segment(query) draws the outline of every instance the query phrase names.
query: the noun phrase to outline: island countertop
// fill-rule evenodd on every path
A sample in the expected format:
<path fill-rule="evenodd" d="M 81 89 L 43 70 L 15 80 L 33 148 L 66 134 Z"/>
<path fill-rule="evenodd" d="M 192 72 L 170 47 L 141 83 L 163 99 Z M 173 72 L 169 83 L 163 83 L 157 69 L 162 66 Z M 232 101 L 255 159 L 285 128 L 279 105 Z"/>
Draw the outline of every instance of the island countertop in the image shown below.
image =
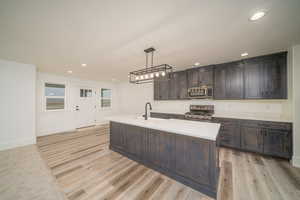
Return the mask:
<path fill-rule="evenodd" d="M 122 123 L 132 125 L 153 129 L 164 131 L 177 134 L 191 136 L 209 140 L 216 141 L 218 133 L 219 133 L 220 125 L 219 123 L 213 123 L 183 120 L 171 119 L 148 118 L 148 120 L 143 120 L 145 119 L 141 117 L 131 116 L 114 116 L 112 117 L 106 118 L 110 121 Z"/>

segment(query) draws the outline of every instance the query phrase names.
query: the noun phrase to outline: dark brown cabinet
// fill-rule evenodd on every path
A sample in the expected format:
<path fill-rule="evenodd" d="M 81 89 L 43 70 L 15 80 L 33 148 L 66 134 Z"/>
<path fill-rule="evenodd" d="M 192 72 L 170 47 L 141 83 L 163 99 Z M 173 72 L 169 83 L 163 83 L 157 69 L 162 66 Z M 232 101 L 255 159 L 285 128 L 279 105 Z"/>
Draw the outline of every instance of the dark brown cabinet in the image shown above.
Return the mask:
<path fill-rule="evenodd" d="M 188 69 L 187 72 L 188 88 L 197 87 L 199 87 L 199 72 L 198 68 L 194 68 L 192 69 Z"/>
<path fill-rule="evenodd" d="M 245 125 L 241 125 L 241 148 L 245 150 L 254 152 L 263 153 L 263 136 L 262 129 L 258 127 L 254 127 Z"/>
<path fill-rule="evenodd" d="M 286 130 L 269 129 L 265 129 L 263 132 L 264 136 L 264 154 L 269 155 L 275 155 L 286 158 L 289 158 L 291 154 L 292 140 L 290 136 L 290 132 Z"/>
<path fill-rule="evenodd" d="M 145 145 L 144 143 L 144 139 L 145 135 L 140 127 L 128 125 L 122 125 L 121 130 L 122 131 L 124 140 L 125 140 L 124 145 L 124 149 L 126 149 L 126 151 L 134 156 L 141 157 L 144 155 L 144 150 L 143 146 Z M 119 126 L 121 126 L 120 124 Z"/>
<path fill-rule="evenodd" d="M 118 152 L 130 158 L 160 172 L 201 192 L 213 197 L 216 197 L 217 191 L 219 168 L 218 155 L 219 151 L 215 141 L 207 140 L 199 138 L 175 134 L 163 131 L 134 126 L 116 122 L 110 122 L 110 149 Z M 116 139 L 121 135 L 125 138 L 126 142 Z"/>
<path fill-rule="evenodd" d="M 255 58 L 245 60 L 245 69 L 244 73 L 245 85 L 245 99 L 283 99 L 287 98 L 287 68 L 286 63 L 287 57 L 286 59 L 287 53 L 278 53 L 280 54 L 275 54 L 268 56 L 263 56 Z"/>
<path fill-rule="evenodd" d="M 212 85 L 214 90 L 214 99 L 224 100 L 247 99 L 287 99 L 287 53 L 285 52 L 275 54 L 257 57 L 233 62 L 194 68 L 183 71 L 171 73 L 169 78 L 159 78 L 154 80 L 154 100 L 171 100 L 188 99 L 187 94 L 187 88 L 198 87 L 202 85 Z"/>
<path fill-rule="evenodd" d="M 216 65 L 215 67 L 214 76 L 214 98 L 217 99 L 243 99 L 244 95 L 243 88 L 243 63 L 239 61 L 240 62 L 234 62 Z"/>
<path fill-rule="evenodd" d="M 180 72 L 175 72 L 170 74 L 169 91 L 169 99 L 171 100 L 186 99 L 187 97 L 187 75 L 186 71 L 178 71 Z"/>
<path fill-rule="evenodd" d="M 212 86 L 213 84 L 214 68 L 214 66 L 212 65 L 210 66 L 201 67 L 198 69 L 199 75 L 199 84 L 202 85 L 208 85 Z"/>
<path fill-rule="evenodd" d="M 192 69 L 188 69 L 187 72 L 188 88 L 197 87 L 201 86 L 202 85 L 213 85 L 213 78 L 214 68 L 211 64 L 211 66 L 207 66 L 194 68 Z"/>
<path fill-rule="evenodd" d="M 156 78 L 155 77 L 153 86 L 154 88 L 154 99 L 157 100 L 167 100 L 169 99 L 170 89 L 170 74 L 166 75 L 168 76 Z"/>
<path fill-rule="evenodd" d="M 228 119 L 224 118 L 215 118 L 213 121 L 213 122 L 218 123 L 222 124 L 221 125 L 218 137 L 218 144 L 222 146 L 236 148 L 240 148 L 241 144 L 240 143 L 240 128 L 239 124 L 237 120 Z"/>
<path fill-rule="evenodd" d="M 115 123 L 115 125 L 113 126 L 111 126 L 111 131 L 114 132 L 118 133 L 119 134 L 114 134 L 112 135 L 111 133 L 110 138 L 110 143 L 112 143 L 116 148 L 120 149 L 124 149 L 125 147 L 125 140 L 123 130 L 121 129 L 121 125 L 119 123 Z"/>
<path fill-rule="evenodd" d="M 235 148 L 241 150 L 249 151 L 288 159 L 291 159 L 292 155 L 292 123 L 275 122 L 252 120 L 233 119 L 225 118 L 214 118 L 213 122 L 221 123 L 221 126 L 218 138 L 218 144 L 225 147 Z"/>
<path fill-rule="evenodd" d="M 163 168 L 170 169 L 174 166 L 174 162 L 175 156 L 174 152 L 175 140 L 175 136 L 169 133 L 166 133 L 161 131 L 149 129 L 148 131 L 147 129 L 147 135 L 148 139 L 147 144 L 148 148 L 146 152 L 146 157 L 148 161 L 155 165 Z"/>
<path fill-rule="evenodd" d="M 176 138 L 176 156 L 181 159 L 176 159 L 175 165 L 175 169 L 177 173 L 187 177 L 195 181 L 206 185 L 210 185 L 212 180 L 208 175 L 210 171 L 210 165 L 208 157 L 210 149 L 210 142 L 203 140 L 199 140 L 189 137 L 177 135 Z"/>

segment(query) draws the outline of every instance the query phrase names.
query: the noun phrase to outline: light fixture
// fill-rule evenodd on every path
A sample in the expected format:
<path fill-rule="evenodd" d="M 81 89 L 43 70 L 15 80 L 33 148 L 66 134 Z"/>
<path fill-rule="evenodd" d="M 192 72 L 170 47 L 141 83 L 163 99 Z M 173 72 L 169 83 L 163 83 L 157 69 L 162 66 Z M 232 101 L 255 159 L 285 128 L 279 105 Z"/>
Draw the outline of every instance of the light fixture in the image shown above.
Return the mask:
<path fill-rule="evenodd" d="M 73 73 L 72 70 L 68 70 L 67 73 L 72 74 Z"/>
<path fill-rule="evenodd" d="M 198 62 L 197 62 L 193 65 L 198 66 L 201 64 Z"/>
<path fill-rule="evenodd" d="M 245 57 L 249 55 L 247 52 L 245 52 L 240 55 L 243 57 Z"/>
<path fill-rule="evenodd" d="M 250 17 L 251 22 L 252 21 L 255 21 L 260 19 L 260 18 L 264 17 L 266 13 L 263 11 L 259 11 L 255 13 Z"/>
<path fill-rule="evenodd" d="M 142 69 L 130 72 L 129 75 L 129 82 L 137 84 L 146 83 L 152 82 L 155 77 L 159 77 L 160 75 L 165 76 L 169 73 L 172 72 L 173 67 L 167 64 L 163 64 L 155 66 L 153 66 L 153 58 L 155 49 L 152 47 L 149 48 L 144 50 L 146 57 L 146 65 L 144 69 Z M 151 54 L 151 66 L 148 66 L 148 55 Z M 139 77 L 138 79 L 135 77 Z"/>
<path fill-rule="evenodd" d="M 82 67 L 86 67 L 88 65 L 86 64 L 81 64 Z"/>

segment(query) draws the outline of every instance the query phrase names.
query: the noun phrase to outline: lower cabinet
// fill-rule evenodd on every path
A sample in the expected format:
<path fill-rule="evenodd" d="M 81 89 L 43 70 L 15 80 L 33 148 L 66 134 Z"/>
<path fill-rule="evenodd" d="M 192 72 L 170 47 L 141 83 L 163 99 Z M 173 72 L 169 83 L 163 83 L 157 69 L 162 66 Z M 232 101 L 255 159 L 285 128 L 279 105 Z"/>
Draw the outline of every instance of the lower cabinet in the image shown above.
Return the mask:
<path fill-rule="evenodd" d="M 215 141 L 208 140 L 161 131 L 115 122 L 110 122 L 110 149 L 130 158 L 164 174 L 203 193 L 215 198 L 217 193 L 218 177 L 219 173 L 218 148 Z"/>
<path fill-rule="evenodd" d="M 292 140 L 290 132 L 286 130 L 267 129 L 263 131 L 264 137 L 264 148 L 263 150 L 265 154 L 270 155 L 275 155 L 286 158 L 290 158 L 290 157 L 292 153 Z"/>
<path fill-rule="evenodd" d="M 150 129 L 148 129 L 147 134 L 147 149 L 145 155 L 145 159 L 149 161 L 151 163 L 155 165 L 163 168 L 170 169 L 174 167 L 175 153 L 174 149 L 175 145 L 175 138 L 174 134 L 166 133 L 162 133 L 161 131 Z"/>
<path fill-rule="evenodd" d="M 176 173 L 187 177 L 202 184 L 210 185 L 212 180 L 208 175 L 210 172 L 210 162 L 209 158 L 210 146 L 210 142 L 203 140 L 197 140 L 191 137 L 182 136 L 178 135 L 176 138 L 176 147 L 175 152 L 177 157 L 181 159 L 176 159 L 175 163 L 175 167 Z"/>
<path fill-rule="evenodd" d="M 253 120 L 230 119 L 224 118 L 215 118 L 212 122 L 221 123 L 220 133 L 219 134 L 217 143 L 221 146 L 227 147 L 234 148 L 241 150 L 249 151 L 267 155 L 290 159 L 292 158 L 292 123 L 272 122 Z"/>
<path fill-rule="evenodd" d="M 254 152 L 263 153 L 264 146 L 263 139 L 262 129 L 258 127 L 245 126 L 241 126 L 241 148 L 245 150 Z"/>
<path fill-rule="evenodd" d="M 240 143 L 240 129 L 239 124 L 236 120 L 221 118 L 217 118 L 219 119 L 214 119 L 215 124 L 216 123 L 220 123 L 221 125 L 219 133 L 218 140 L 219 145 L 229 147 L 235 148 L 239 148 L 241 144 Z"/>

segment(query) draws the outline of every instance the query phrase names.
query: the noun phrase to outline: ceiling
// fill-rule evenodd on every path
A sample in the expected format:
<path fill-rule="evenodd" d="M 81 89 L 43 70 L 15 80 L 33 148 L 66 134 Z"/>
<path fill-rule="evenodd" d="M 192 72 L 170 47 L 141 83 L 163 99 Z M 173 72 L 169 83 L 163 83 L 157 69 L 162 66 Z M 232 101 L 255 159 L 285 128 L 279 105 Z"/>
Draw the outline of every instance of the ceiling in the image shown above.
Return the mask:
<path fill-rule="evenodd" d="M 288 49 L 291 45 L 300 43 L 300 0 L 294 0 L 198 0 L 154 0 L 150 1 L 138 0 L 33 0 L 0 0 L 0 58 L 37 65 L 39 71 L 48 72 L 93 80 L 109 81 L 113 79 L 117 81 L 126 80 L 128 72 L 139 69 L 144 66 L 145 58 L 143 50 L 151 46 L 157 49 L 154 58 L 154 64 L 161 64 L 166 63 L 174 66 L 178 70 L 191 67 L 196 61 L 203 65 L 212 64 L 241 59 L 241 53 L 248 52 L 249 57 L 271 53 Z M 250 22 L 249 17 L 258 10 L 267 10 L 267 15 L 259 21 Z M 86 63 L 88 67 L 81 67 L 81 63 Z M 67 73 L 68 69 L 74 71 L 71 75 Z"/>

